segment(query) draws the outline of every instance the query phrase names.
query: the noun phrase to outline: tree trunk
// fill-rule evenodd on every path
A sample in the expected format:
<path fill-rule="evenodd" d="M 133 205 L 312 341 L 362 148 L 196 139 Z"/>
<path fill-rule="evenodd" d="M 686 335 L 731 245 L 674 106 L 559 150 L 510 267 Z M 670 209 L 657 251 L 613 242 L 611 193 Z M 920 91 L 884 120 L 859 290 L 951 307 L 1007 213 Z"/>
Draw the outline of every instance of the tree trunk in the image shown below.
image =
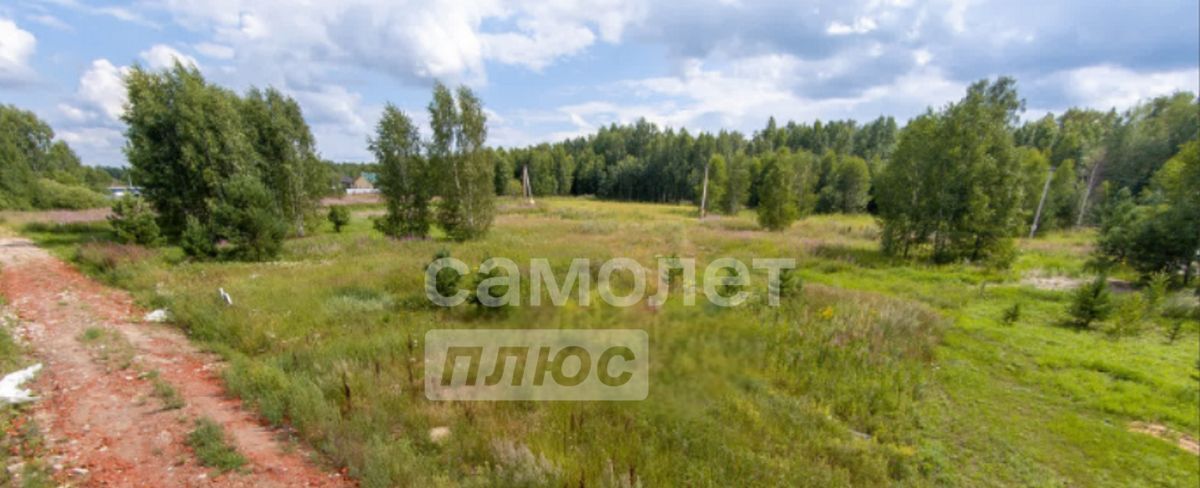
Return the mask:
<path fill-rule="evenodd" d="M 1029 238 L 1033 238 L 1034 237 L 1039 225 L 1041 216 L 1051 182 L 1054 172 L 1054 168 L 1051 168 L 1048 173 L 1035 215 L 1035 216 L 1030 229 Z"/>
<path fill-rule="evenodd" d="M 1088 181 L 1080 206 L 1075 224 L 1075 227 L 1080 227 L 1083 223 L 1090 198 L 1091 192 L 1093 191 L 1096 179 L 1101 170 L 1105 157 L 1099 157 L 1096 161 L 1089 175 Z"/>
<path fill-rule="evenodd" d="M 704 219 L 706 216 L 706 210 L 707 198 L 709 179 L 709 169 L 710 165 L 706 163 L 705 169 L 702 190 L 702 198 L 700 204 L 700 219 Z"/>
<path fill-rule="evenodd" d="M 532 206 L 535 205 L 532 193 L 528 170 L 528 163 L 522 166 L 522 181 L 524 197 L 526 198 L 528 205 Z"/>

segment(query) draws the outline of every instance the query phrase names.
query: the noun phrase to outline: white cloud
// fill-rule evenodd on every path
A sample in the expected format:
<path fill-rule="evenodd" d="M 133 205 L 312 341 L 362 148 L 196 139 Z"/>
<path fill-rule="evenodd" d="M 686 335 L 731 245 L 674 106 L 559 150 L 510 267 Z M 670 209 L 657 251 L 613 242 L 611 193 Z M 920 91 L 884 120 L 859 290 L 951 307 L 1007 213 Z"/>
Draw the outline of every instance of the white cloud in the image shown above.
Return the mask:
<path fill-rule="evenodd" d="M 12 20 L 5 18 L 0 18 L 0 83 L 11 82 L 21 82 L 33 76 L 33 70 L 27 64 L 36 49 L 36 39 L 34 35 L 22 29 Z"/>
<path fill-rule="evenodd" d="M 196 51 L 203 55 L 214 59 L 225 60 L 232 59 L 236 53 L 234 49 L 228 46 L 214 43 L 202 42 L 193 46 Z"/>
<path fill-rule="evenodd" d="M 124 81 L 124 76 L 128 71 L 128 67 L 117 67 L 106 59 L 98 59 L 93 61 L 91 67 L 81 76 L 77 93 L 77 98 L 86 108 L 97 110 L 111 121 L 116 122 L 124 112 L 124 108 L 127 98 L 127 93 Z M 84 108 L 72 107 L 82 112 Z"/>
<path fill-rule="evenodd" d="M 1099 109 L 1117 108 L 1122 109 L 1128 108 L 1145 99 L 1181 91 L 1195 91 L 1200 84 L 1200 73 L 1194 68 L 1158 72 L 1140 73 L 1118 66 L 1106 64 L 1082 68 L 1055 75 L 1056 81 L 1063 84 L 1068 95 L 1077 103 Z"/>
<path fill-rule="evenodd" d="M 319 77 L 321 72 L 348 66 L 410 79 L 443 78 L 462 81 L 481 81 L 487 78 L 483 64 L 488 60 L 540 70 L 563 57 L 578 53 L 597 42 L 619 42 L 627 26 L 640 20 L 647 8 L 632 0 L 574 0 L 561 2 L 480 0 L 433 2 L 413 0 L 400 1 L 352 0 L 333 2 L 296 2 L 285 0 L 169 0 L 164 7 L 177 21 L 190 29 L 212 34 L 206 43 L 227 46 L 235 51 L 239 60 L 262 71 L 262 77 Z"/>
<path fill-rule="evenodd" d="M 83 156 L 85 164 L 94 165 L 123 165 L 125 160 L 122 150 L 124 136 L 121 130 L 109 127 L 84 127 L 57 131 L 58 138 L 64 141 Z"/>
<path fill-rule="evenodd" d="M 140 53 L 140 58 L 146 62 L 148 67 L 155 70 L 168 69 L 174 66 L 175 62 L 177 61 L 185 65 L 191 65 L 200 69 L 200 64 L 192 57 L 182 53 L 175 49 L 169 46 L 161 44 L 156 44 L 149 49 Z"/>
<path fill-rule="evenodd" d="M 29 15 L 27 18 L 32 21 L 48 27 L 63 31 L 70 31 L 74 29 L 68 24 L 55 16 L 47 14 L 35 14 L 33 15 Z"/>
<path fill-rule="evenodd" d="M 88 120 L 92 116 L 89 112 L 66 103 L 59 103 L 56 108 L 69 120 L 73 122 L 83 122 Z"/>
<path fill-rule="evenodd" d="M 596 126 L 612 123 L 631 123 L 642 117 L 657 124 L 692 130 L 734 129 L 748 133 L 759 129 L 771 115 L 780 120 L 808 121 L 853 118 L 862 121 L 882 115 L 895 115 L 900 121 L 923 112 L 927 107 L 936 107 L 962 97 L 966 85 L 949 79 L 938 68 L 918 67 L 895 79 L 840 98 L 808 95 L 794 87 L 794 80 L 809 71 L 813 63 L 782 54 L 771 54 L 744 59 L 722 69 L 708 67 L 702 62 L 694 60 L 686 63 L 679 75 L 628 81 L 619 86 L 628 91 L 615 93 L 614 98 L 634 101 L 629 103 L 597 100 L 560 107 L 555 122 L 573 128 L 547 134 L 544 140 L 555 140 L 591 133 Z M 544 113 L 523 117 L 528 120 L 542 118 Z"/>
<path fill-rule="evenodd" d="M 76 0 L 43 0 L 47 3 L 53 4 L 76 11 L 91 15 L 110 17 L 122 21 L 156 29 L 159 28 L 158 24 L 147 19 L 141 15 L 133 11 L 123 7 L 113 6 L 93 6 L 82 3 Z"/>
<path fill-rule="evenodd" d="M 830 24 L 826 29 L 826 33 L 832 35 L 864 34 L 873 31 L 878 27 L 876 21 L 869 17 L 859 17 L 850 25 L 835 21 Z"/>

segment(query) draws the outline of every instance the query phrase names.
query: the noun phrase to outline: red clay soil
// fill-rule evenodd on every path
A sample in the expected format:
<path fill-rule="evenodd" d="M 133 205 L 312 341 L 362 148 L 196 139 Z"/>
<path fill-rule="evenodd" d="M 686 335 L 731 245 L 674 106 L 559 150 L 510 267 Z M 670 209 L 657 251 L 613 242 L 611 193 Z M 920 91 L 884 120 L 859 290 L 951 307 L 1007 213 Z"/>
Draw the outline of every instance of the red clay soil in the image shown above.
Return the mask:
<path fill-rule="evenodd" d="M 41 427 L 60 482 L 79 486 L 218 486 L 222 487 L 297 486 L 352 486 L 341 474 L 324 471 L 308 462 L 309 456 L 302 448 L 292 446 L 285 451 L 288 443 L 225 394 L 219 378 L 221 363 L 214 356 L 197 351 L 176 328 L 141 322 L 145 312 L 134 305 L 128 293 L 102 286 L 22 238 L 0 238 L 0 290 L 20 324 L 15 333 L 28 344 L 44 369 L 28 387 L 39 397 L 32 412 Z M 207 417 L 222 425 L 235 448 L 249 460 L 245 470 L 223 474 L 200 465 L 185 441 L 197 418 Z M 118 331 L 133 346 L 135 367 L 123 370 L 100 361 L 79 338 L 90 326 Z M 137 371 L 158 370 L 159 377 L 175 387 L 187 405 L 180 409 L 164 410 L 162 402 L 152 396 L 153 382 L 138 375 Z"/>

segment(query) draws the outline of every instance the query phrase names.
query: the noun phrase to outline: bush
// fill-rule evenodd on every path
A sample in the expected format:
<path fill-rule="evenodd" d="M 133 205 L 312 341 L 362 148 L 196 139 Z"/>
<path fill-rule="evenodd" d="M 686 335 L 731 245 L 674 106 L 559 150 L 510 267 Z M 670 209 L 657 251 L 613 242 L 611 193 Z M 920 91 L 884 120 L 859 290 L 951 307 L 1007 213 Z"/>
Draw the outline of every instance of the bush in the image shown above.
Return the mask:
<path fill-rule="evenodd" d="M 225 258 L 254 261 L 274 259 L 282 249 L 282 242 L 288 231 L 288 227 L 276 208 L 272 197 L 260 181 L 251 177 L 242 176 L 233 178 L 226 186 L 225 197 L 218 205 L 213 215 L 213 229 L 217 238 L 225 241 L 218 249 L 220 255 Z"/>
<path fill-rule="evenodd" d="M 37 190 L 33 197 L 33 206 L 40 209 L 86 209 L 103 207 L 107 205 L 108 200 L 105 196 L 83 187 L 66 185 L 50 179 L 40 179 L 37 183 Z"/>
<path fill-rule="evenodd" d="M 351 219 L 350 213 L 347 207 L 339 205 L 334 205 L 329 208 L 328 216 L 327 217 L 333 226 L 335 231 L 336 232 L 340 233 L 342 228 L 350 223 Z"/>
<path fill-rule="evenodd" d="M 1120 303 L 1116 310 L 1113 321 L 1106 330 L 1107 334 L 1114 338 L 1131 337 L 1137 335 L 1142 329 L 1143 322 L 1146 318 L 1147 304 L 1142 295 L 1132 294 Z"/>
<path fill-rule="evenodd" d="M 149 246 L 153 246 L 160 242 L 160 230 L 155 220 L 155 215 L 149 205 L 143 198 L 127 195 L 114 202 L 112 209 L 112 214 L 107 218 L 115 231 L 118 241 L 125 243 L 132 243 Z"/>
<path fill-rule="evenodd" d="M 1070 316 L 1068 324 L 1078 329 L 1085 329 L 1090 327 L 1093 323 L 1107 319 L 1111 314 L 1112 310 L 1111 295 L 1107 282 L 1107 276 L 1101 273 L 1092 282 L 1082 285 L 1075 293 L 1069 310 Z"/>
<path fill-rule="evenodd" d="M 1021 304 L 1018 302 L 1005 310 L 1001 321 L 1006 325 L 1013 325 L 1020 319 L 1021 313 Z"/>
<path fill-rule="evenodd" d="M 186 219 L 185 227 L 180 237 L 180 245 L 183 251 L 189 256 L 200 258 L 210 258 L 216 256 L 216 251 L 215 240 L 209 227 L 201 223 L 199 219 L 194 216 L 189 215 Z"/>
<path fill-rule="evenodd" d="M 458 274 L 455 270 L 448 268 L 442 268 L 435 277 L 434 283 L 436 291 L 440 296 L 449 297 L 458 293 L 458 284 L 463 275 Z M 430 264 L 440 259 L 450 257 L 449 251 L 445 250 L 440 250 L 435 255 Z"/>

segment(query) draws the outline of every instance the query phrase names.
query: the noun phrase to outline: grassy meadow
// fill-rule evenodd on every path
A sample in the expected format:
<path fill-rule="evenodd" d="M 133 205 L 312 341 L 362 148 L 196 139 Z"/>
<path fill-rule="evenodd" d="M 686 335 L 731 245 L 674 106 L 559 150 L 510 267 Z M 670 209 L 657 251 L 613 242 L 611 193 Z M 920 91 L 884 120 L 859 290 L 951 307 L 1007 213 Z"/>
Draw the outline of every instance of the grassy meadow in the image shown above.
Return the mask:
<path fill-rule="evenodd" d="M 96 277 L 132 291 L 146 308 L 166 308 L 195 341 L 227 358 L 226 384 L 263 416 L 320 452 L 322 462 L 345 468 L 366 486 L 687 486 L 736 485 L 1198 486 L 1198 458 L 1167 440 L 1131 430 L 1133 421 L 1160 425 L 1176 433 L 1200 438 L 1200 338 L 1193 323 L 1172 343 L 1160 325 L 1148 324 L 1127 338 L 1061 327 L 1071 292 L 1029 285 L 1028 276 L 1082 277 L 1092 234 L 1075 231 L 1018 243 L 1018 256 L 1010 269 L 894 260 L 879 254 L 877 225 L 870 216 L 812 216 L 781 233 L 761 232 L 751 214 L 696 220 L 694 207 L 561 199 L 543 199 L 533 208 L 504 199 L 491 234 L 479 241 L 456 243 L 442 239 L 395 241 L 374 232 L 362 205 L 344 232 L 321 231 L 286 243 L 282 260 L 266 263 L 187 262 L 176 248 L 153 250 L 111 244 L 107 223 L 27 226 L 21 231 Z M 423 268 L 442 249 L 475 267 L 488 257 L 510 257 L 527 273 L 530 258 L 548 258 L 561 279 L 572 258 L 590 258 L 593 272 L 609 257 L 631 257 L 654 271 L 659 256 L 695 257 L 700 269 L 714 258 L 796 258 L 804 289 L 777 308 L 765 306 L 765 272 L 755 272 L 750 303 L 740 307 L 684 306 L 678 289 L 664 306 L 609 307 L 593 293 L 591 306 L 519 306 L 496 312 L 472 308 L 437 309 L 424 297 Z M 648 331 L 651 349 L 650 395 L 643 402 L 430 402 L 423 395 L 422 337 L 434 328 L 636 328 Z M 1015 303 L 1021 311 L 1016 320 L 1002 320 Z M 233 297 L 232 307 L 219 299 L 218 287 Z M 437 428 L 449 428 L 447 437 L 429 435 Z"/>

